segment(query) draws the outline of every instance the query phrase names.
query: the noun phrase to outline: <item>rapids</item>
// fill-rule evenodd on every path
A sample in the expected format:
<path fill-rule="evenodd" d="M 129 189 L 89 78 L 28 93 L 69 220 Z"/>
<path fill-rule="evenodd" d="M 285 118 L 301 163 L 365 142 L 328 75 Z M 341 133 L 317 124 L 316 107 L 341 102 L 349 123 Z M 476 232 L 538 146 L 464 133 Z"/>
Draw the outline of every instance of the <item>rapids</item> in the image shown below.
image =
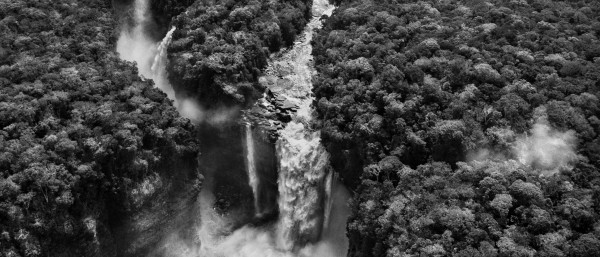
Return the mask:
<path fill-rule="evenodd" d="M 283 77 L 293 82 L 291 87 L 281 90 L 287 99 L 299 107 L 292 119 L 283 130 L 276 144 L 279 163 L 279 203 L 280 215 L 278 227 L 278 246 L 284 249 L 292 250 L 307 243 L 316 241 L 320 238 L 323 228 L 327 226 L 325 220 L 328 215 L 327 206 L 327 192 L 331 192 L 331 184 L 326 180 L 333 171 L 330 166 L 329 155 L 320 142 L 320 131 L 313 128 L 311 123 L 314 111 L 311 105 L 314 100 L 312 93 L 312 76 L 314 71 L 312 65 L 312 49 L 311 42 L 314 31 L 322 26 L 321 15 L 331 15 L 334 7 L 323 0 L 315 0 L 312 7 L 313 16 L 300 39 L 289 52 L 285 53 L 268 67 L 267 72 L 276 74 L 278 70 L 286 71 Z"/>

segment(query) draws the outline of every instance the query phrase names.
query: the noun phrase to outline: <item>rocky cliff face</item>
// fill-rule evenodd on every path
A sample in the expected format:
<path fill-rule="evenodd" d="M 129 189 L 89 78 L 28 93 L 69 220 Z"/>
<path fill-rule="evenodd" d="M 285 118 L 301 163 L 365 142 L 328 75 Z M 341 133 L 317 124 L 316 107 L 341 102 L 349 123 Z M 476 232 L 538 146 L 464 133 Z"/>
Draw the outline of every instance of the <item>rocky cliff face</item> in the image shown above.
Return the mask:
<path fill-rule="evenodd" d="M 198 214 L 194 204 L 202 186 L 203 177 L 196 168 L 198 164 L 197 159 L 193 157 L 186 162 L 169 167 L 163 174 L 147 178 L 130 190 L 127 196 L 129 207 L 126 211 L 113 211 L 114 215 L 118 213 L 120 217 L 112 217 L 120 220 L 113 229 L 114 233 L 114 242 L 116 246 L 118 256 L 146 256 L 154 249 L 156 244 L 175 234 L 192 241 L 192 232 L 190 228 L 195 226 L 197 221 L 195 218 Z M 179 175 L 173 170 L 188 170 L 192 171 Z"/>
<path fill-rule="evenodd" d="M 135 183 L 131 183 L 115 197 L 115 204 L 108 205 L 109 219 L 114 236 L 117 254 L 121 256 L 147 256 L 154 246 L 166 238 L 175 234 L 183 238 L 188 238 L 187 234 L 196 221 L 197 211 L 193 206 L 201 187 L 204 171 L 199 170 L 198 145 L 200 130 L 187 119 L 178 117 L 181 122 L 185 122 L 192 131 L 187 132 L 174 130 L 168 131 L 153 131 L 158 134 L 167 134 L 173 139 L 184 136 L 188 137 L 179 148 L 193 147 L 195 151 L 185 152 L 157 163 Z M 119 58 L 136 63 L 138 75 L 145 80 L 152 80 L 154 87 L 166 94 L 167 100 L 165 104 L 180 106 L 174 96 L 173 88 L 166 78 L 165 68 L 167 64 L 166 47 L 170 44 L 174 28 L 157 37 L 164 26 L 160 24 L 156 11 L 156 1 L 144 0 L 136 0 L 129 3 L 114 3 L 121 5 L 121 11 L 117 13 L 121 19 L 120 33 L 116 48 Z M 172 142 L 163 142 L 159 144 L 150 140 L 144 140 L 141 148 L 164 147 Z M 181 109 L 178 115 L 182 115 Z"/>
<path fill-rule="evenodd" d="M 310 43 L 312 32 L 320 22 L 316 15 L 308 31 L 293 49 L 271 57 L 275 62 L 267 68 L 267 55 L 285 45 L 290 45 L 306 22 L 309 1 L 289 3 L 224 3 L 220 5 L 210 5 L 205 1 L 197 1 L 169 24 L 173 26 L 169 33 L 173 40 L 169 46 L 168 81 L 173 85 L 175 104 L 185 116 L 187 102 L 194 104 L 193 118 L 198 124 L 198 137 L 202 154 L 199 158 L 199 164 L 206 179 L 203 185 L 214 197 L 214 203 L 208 203 L 217 215 L 236 213 L 235 223 L 230 224 L 233 228 L 247 224 L 271 224 L 282 215 L 279 211 L 284 207 L 286 223 L 292 222 L 295 229 L 285 232 L 286 247 L 295 248 L 318 240 L 331 208 L 324 205 L 331 199 L 332 175 L 324 148 L 320 146 L 318 134 L 310 121 L 311 85 L 312 71 L 309 67 L 311 62 Z M 146 197 L 148 204 L 137 212 L 122 233 L 133 238 L 125 243 L 127 254 L 140 255 L 148 253 L 148 247 L 176 233 L 178 239 L 189 240 L 189 231 L 184 228 L 198 227 L 197 209 L 188 196 L 195 197 L 195 192 L 164 193 Z M 283 129 L 297 116 L 294 127 L 300 131 L 292 130 L 281 147 L 288 150 L 286 156 L 278 156 L 275 144 Z M 278 170 L 282 162 L 288 166 L 290 176 L 281 177 Z M 299 201 L 291 199 L 300 191 L 311 191 Z M 282 190 L 290 191 L 283 202 L 278 202 Z M 305 173 L 314 175 L 307 181 L 303 180 Z M 309 216 L 310 221 L 302 220 L 304 214 Z M 313 147 L 306 148 L 304 142 L 309 142 Z M 306 107 L 299 116 L 300 105 Z M 161 186 L 160 180 L 149 182 Z M 300 190 L 305 183 L 309 189 Z M 168 192 L 171 186 L 165 185 L 164 189 Z M 291 22 L 288 17 L 299 17 Z M 270 10 L 265 13 L 257 11 L 263 9 Z M 295 160 L 301 160 L 297 166 Z"/>

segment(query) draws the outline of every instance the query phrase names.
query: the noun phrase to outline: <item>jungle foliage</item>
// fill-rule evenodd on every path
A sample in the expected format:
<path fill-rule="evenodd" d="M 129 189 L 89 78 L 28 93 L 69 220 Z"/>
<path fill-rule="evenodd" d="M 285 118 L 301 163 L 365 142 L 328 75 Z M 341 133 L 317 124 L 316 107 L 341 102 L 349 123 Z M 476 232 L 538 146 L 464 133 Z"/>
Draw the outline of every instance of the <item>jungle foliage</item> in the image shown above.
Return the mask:
<path fill-rule="evenodd" d="M 352 256 L 593 256 L 600 252 L 600 146 L 599 92 L 600 86 L 600 5 L 597 1 L 494 0 L 480 1 L 460 0 L 438 1 L 356 1 L 342 1 L 313 42 L 317 76 L 314 82 L 315 104 L 321 124 L 322 138 L 340 168 L 354 161 L 358 169 L 337 169 L 356 193 L 352 202 L 353 212 L 348 225 Z M 538 165 L 525 165 L 519 162 L 513 150 L 516 137 L 528 134 L 540 117 L 545 118 L 550 126 L 560 131 L 573 130 L 578 140 L 577 154 L 581 157 L 571 163 L 575 168 L 565 168 L 548 176 L 540 176 L 545 171 Z M 482 159 L 475 156 L 484 150 L 492 154 Z"/>
<path fill-rule="evenodd" d="M 169 48 L 169 58 L 171 62 L 169 69 L 169 78 L 179 92 L 197 97 L 204 105 L 211 106 L 219 104 L 241 104 L 252 103 L 263 91 L 258 83 L 258 77 L 266 66 L 269 54 L 292 45 L 296 37 L 303 29 L 309 17 L 312 1 L 301 0 L 268 1 L 248 0 L 240 1 L 228 0 L 224 1 L 198 0 L 170 23 L 177 28 L 173 36 L 173 41 Z"/>
<path fill-rule="evenodd" d="M 151 81 L 141 79 L 134 64 L 119 60 L 114 50 L 118 25 L 108 1 L 1 0 L 0 5 L 0 115 L 0 256 L 108 256 L 116 254 L 118 242 L 128 240 L 114 237 L 116 232 L 129 215 L 142 207 L 154 192 L 139 186 L 159 180 L 164 184 L 180 183 L 169 178 L 197 180 L 196 159 L 198 148 L 194 135 L 194 127 L 189 120 L 180 117 L 164 93 L 154 87 Z"/>

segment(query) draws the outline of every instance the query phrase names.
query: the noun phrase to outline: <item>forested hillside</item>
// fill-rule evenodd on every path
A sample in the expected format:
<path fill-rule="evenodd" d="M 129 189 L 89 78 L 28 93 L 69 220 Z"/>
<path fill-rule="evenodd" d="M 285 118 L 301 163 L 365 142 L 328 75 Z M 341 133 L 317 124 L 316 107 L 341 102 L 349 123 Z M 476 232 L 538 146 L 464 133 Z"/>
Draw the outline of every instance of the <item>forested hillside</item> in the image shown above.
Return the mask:
<path fill-rule="evenodd" d="M 170 251 L 161 247 L 167 237 L 180 249 L 218 248 L 235 244 L 228 252 L 256 251 L 265 245 L 271 250 L 281 251 L 267 235 L 281 213 L 251 213 L 251 164 L 257 170 L 281 171 L 281 164 L 311 156 L 330 162 L 352 193 L 352 212 L 346 228 L 350 243 L 349 257 L 451 256 L 521 256 L 560 257 L 599 256 L 600 245 L 600 2 L 593 0 L 379 0 L 334 0 L 338 6 L 313 39 L 313 56 L 301 56 L 307 70 L 314 62 L 314 104 L 318 121 L 315 127 L 307 117 L 294 123 L 312 133 L 318 128 L 327 151 L 282 155 L 257 143 L 257 160 L 268 159 L 270 164 L 255 164 L 252 124 L 241 123 L 237 114 L 226 126 L 203 123 L 199 127 L 179 115 L 172 102 L 148 80 L 139 77 L 136 64 L 120 60 L 115 50 L 118 34 L 135 23 L 134 0 L 0 0 L 0 256 L 15 257 L 58 256 L 146 256 Z M 143 3 L 152 13 L 143 35 L 150 38 L 148 48 L 168 46 L 167 73 L 176 95 L 199 106 L 197 112 L 235 106 L 235 112 L 250 106 L 266 91 L 258 82 L 272 55 L 293 45 L 311 17 L 311 0 L 260 1 L 256 0 L 150 0 Z M 299 179 L 293 183 L 270 180 L 266 186 L 274 191 L 292 187 L 306 193 L 317 182 Z M 210 173 L 214 188 L 197 204 L 204 173 Z M 286 250 L 297 255 L 299 247 L 327 247 L 316 239 Z M 305 207 L 290 196 L 288 211 L 309 212 Z M 324 203 L 333 199 L 331 189 L 324 191 Z M 298 179 L 314 170 L 298 170 Z M 173 38 L 161 39 L 174 26 Z M 198 158 L 201 146 L 205 157 Z"/>
<path fill-rule="evenodd" d="M 343 1 L 314 40 L 314 54 L 318 75 L 314 82 L 315 103 L 321 123 L 322 138 L 333 156 L 334 165 L 355 192 L 352 204 L 353 212 L 348 225 L 352 256 L 596 256 L 600 251 L 600 121 L 599 116 L 600 76 L 600 4 L 596 1 L 495 0 L 481 1 L 356 1 Z"/>
<path fill-rule="evenodd" d="M 0 8 L 0 256 L 113 256 L 122 252 L 131 238 L 126 238 L 128 218 L 173 188 L 184 191 L 187 187 L 200 187 L 196 164 L 198 147 L 194 134 L 194 126 L 186 119 L 180 118 L 165 94 L 154 88 L 151 82 L 141 80 L 133 63 L 121 62 L 114 51 L 118 26 L 109 1 L 1 0 Z"/>
<path fill-rule="evenodd" d="M 310 8 L 312 1 L 302 0 L 264 1 L 247 0 L 243 1 L 232 1 L 198 0 L 185 11 L 174 19 L 171 24 L 177 28 L 173 37 L 173 42 L 168 49 L 172 64 L 169 68 L 170 80 L 175 86 L 179 94 L 186 94 L 197 97 L 204 106 L 243 104 L 251 103 L 264 91 L 258 83 L 258 77 L 266 66 L 269 54 L 292 44 L 305 25 L 310 15 Z"/>

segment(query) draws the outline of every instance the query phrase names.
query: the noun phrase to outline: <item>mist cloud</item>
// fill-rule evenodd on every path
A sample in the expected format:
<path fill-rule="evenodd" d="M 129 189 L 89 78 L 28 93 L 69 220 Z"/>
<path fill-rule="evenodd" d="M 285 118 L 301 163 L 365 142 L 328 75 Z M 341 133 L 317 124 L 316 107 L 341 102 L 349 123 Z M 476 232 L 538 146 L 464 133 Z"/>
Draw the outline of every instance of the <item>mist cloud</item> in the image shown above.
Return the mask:
<path fill-rule="evenodd" d="M 522 135 L 518 137 L 514 145 L 514 152 L 520 162 L 525 165 L 550 173 L 554 173 L 562 168 L 571 169 L 570 164 L 578 158 L 575 151 L 576 141 L 575 132 L 571 130 L 564 132 L 557 131 L 549 126 L 547 121 L 542 118 L 533 126 L 529 135 Z"/>
<path fill-rule="evenodd" d="M 212 109 L 205 109 L 200 106 L 194 99 L 190 98 L 185 98 L 176 101 L 175 105 L 179 112 L 181 116 L 187 118 L 196 123 L 203 123 L 205 122 L 212 125 L 221 125 L 233 120 L 238 114 L 240 110 L 239 107 L 220 107 Z"/>
<path fill-rule="evenodd" d="M 489 160 L 502 161 L 515 160 L 523 165 L 539 171 L 543 175 L 552 175 L 563 169 L 569 170 L 573 168 L 573 163 L 580 158 L 576 152 L 577 140 L 576 133 L 572 130 L 564 131 L 560 131 L 552 127 L 548 122 L 545 108 L 541 107 L 536 110 L 536 122 L 532 127 L 528 133 L 520 134 L 516 134 L 511 130 L 507 128 L 493 128 L 487 131 L 491 138 L 495 149 L 485 148 L 467 154 L 468 161 L 480 161 Z"/>
<path fill-rule="evenodd" d="M 245 226 L 234 231 L 230 225 L 234 223 L 235 213 L 227 215 L 221 215 L 211 207 L 214 199 L 209 190 L 203 189 L 197 203 L 200 215 L 196 218 L 200 219 L 199 226 L 195 230 L 195 240 L 187 241 L 174 233 L 161 244 L 151 256 L 172 257 L 295 257 L 345 257 L 348 249 L 348 240 L 345 235 L 346 219 L 350 212 L 347 202 L 350 196 L 346 189 L 341 184 L 336 184 L 333 194 L 332 219 L 319 242 L 307 245 L 296 252 L 283 251 L 277 244 L 276 228 L 274 224 L 262 227 Z"/>

